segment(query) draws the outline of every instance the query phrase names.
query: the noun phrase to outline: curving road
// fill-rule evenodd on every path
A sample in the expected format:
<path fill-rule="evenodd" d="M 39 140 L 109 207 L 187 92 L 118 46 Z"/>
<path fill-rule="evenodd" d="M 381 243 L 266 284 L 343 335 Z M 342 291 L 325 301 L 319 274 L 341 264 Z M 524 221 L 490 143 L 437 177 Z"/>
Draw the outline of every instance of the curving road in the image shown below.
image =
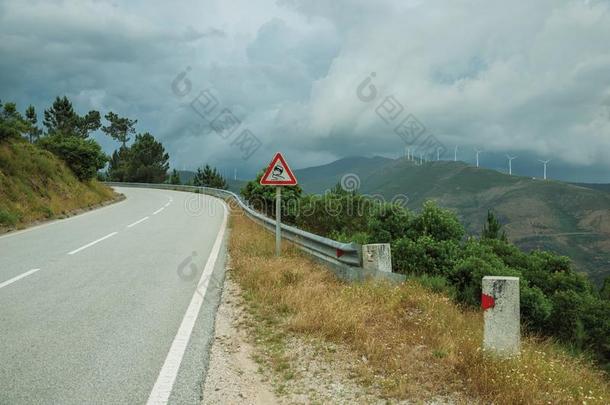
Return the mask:
<path fill-rule="evenodd" d="M 188 193 L 147 189 L 116 188 L 128 198 L 121 202 L 77 216 L 0 237 L 0 404 L 110 404 L 199 403 L 207 361 L 207 348 L 212 335 L 213 322 L 224 272 L 224 240 L 227 216 L 223 201 L 210 197 Z"/>

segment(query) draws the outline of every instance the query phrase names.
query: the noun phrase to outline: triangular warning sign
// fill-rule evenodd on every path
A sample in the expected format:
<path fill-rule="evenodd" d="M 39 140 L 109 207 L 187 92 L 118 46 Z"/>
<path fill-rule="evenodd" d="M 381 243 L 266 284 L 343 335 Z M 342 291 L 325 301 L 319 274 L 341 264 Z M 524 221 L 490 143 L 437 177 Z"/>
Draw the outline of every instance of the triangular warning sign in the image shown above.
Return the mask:
<path fill-rule="evenodd" d="M 281 153 L 277 152 L 260 181 L 260 184 L 265 185 L 274 185 L 278 186 L 287 185 L 297 185 L 297 180 Z"/>

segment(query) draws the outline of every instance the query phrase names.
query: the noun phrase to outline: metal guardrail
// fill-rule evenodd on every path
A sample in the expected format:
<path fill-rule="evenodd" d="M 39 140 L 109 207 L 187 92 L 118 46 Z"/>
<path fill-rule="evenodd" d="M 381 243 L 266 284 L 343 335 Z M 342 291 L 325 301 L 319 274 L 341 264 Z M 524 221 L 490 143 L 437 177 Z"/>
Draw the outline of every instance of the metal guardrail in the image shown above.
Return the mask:
<path fill-rule="evenodd" d="M 355 243 L 345 243 L 319 236 L 285 224 L 281 224 L 282 232 L 282 237 L 292 242 L 304 251 L 332 264 L 346 265 L 350 267 L 362 267 L 362 246 Z M 275 221 L 250 207 L 247 202 L 235 193 L 226 190 L 204 187 L 164 184 L 104 182 L 109 186 L 124 187 L 150 188 L 198 193 L 235 201 L 247 216 L 270 230 L 275 230 Z"/>

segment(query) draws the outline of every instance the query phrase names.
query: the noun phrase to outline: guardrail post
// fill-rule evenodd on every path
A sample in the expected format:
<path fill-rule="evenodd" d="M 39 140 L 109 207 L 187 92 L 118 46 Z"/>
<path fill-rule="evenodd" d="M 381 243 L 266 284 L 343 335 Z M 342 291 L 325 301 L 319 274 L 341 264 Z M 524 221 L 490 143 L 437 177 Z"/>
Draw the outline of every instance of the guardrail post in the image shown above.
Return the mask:
<path fill-rule="evenodd" d="M 501 356 L 506 357 L 518 356 L 520 352 L 520 302 L 519 277 L 485 276 L 482 281 L 482 307 L 484 311 L 484 349 L 491 351 Z"/>
<path fill-rule="evenodd" d="M 385 272 L 392 272 L 391 252 L 390 243 L 382 243 L 380 244 L 368 244 L 362 246 L 362 254 L 363 268 L 366 270 L 371 270 Z"/>

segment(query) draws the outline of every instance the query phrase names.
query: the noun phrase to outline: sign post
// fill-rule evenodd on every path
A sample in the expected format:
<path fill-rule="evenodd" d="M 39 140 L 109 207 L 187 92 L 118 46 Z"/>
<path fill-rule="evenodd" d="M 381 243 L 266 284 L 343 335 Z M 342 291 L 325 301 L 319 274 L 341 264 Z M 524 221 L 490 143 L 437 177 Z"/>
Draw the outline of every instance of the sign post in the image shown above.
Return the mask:
<path fill-rule="evenodd" d="M 276 215 L 275 238 L 275 250 L 276 256 L 280 257 L 281 249 L 281 187 L 276 185 L 276 207 L 275 211 Z"/>
<path fill-rule="evenodd" d="M 262 185 L 271 185 L 276 186 L 275 216 L 276 218 L 276 247 L 275 251 L 277 256 L 280 256 L 281 248 L 281 187 L 295 185 L 297 184 L 297 180 L 281 153 L 277 152 L 268 167 L 265 173 L 261 178 L 260 183 Z"/>

